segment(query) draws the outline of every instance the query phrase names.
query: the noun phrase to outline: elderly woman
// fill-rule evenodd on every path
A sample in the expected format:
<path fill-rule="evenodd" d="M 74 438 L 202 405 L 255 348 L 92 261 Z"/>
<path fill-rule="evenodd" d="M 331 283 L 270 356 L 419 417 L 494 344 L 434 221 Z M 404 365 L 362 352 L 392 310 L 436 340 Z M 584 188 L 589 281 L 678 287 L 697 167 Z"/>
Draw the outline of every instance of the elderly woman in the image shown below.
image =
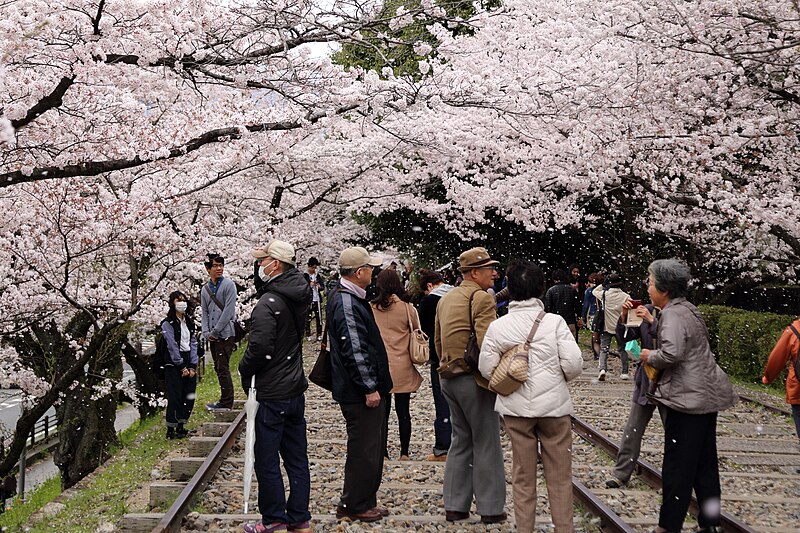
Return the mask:
<path fill-rule="evenodd" d="M 674 259 L 656 260 L 649 266 L 648 291 L 652 304 L 662 309 L 657 332 L 657 349 L 643 349 L 640 359 L 661 372 L 652 398 L 664 408 L 665 445 L 662 470 L 663 490 L 657 533 L 681 531 L 694 488 L 700 509 L 697 521 L 701 532 L 710 533 L 716 531 L 720 523 L 720 484 L 716 440 L 716 425 L 718 412 L 733 406 L 738 399 L 727 376 L 717 364 L 709 346 L 707 328 L 697 308 L 686 300 L 690 271 L 686 264 Z"/>
<path fill-rule="evenodd" d="M 573 409 L 567 383 L 582 373 L 581 351 L 565 320 L 557 314 L 545 314 L 541 297 L 546 282 L 539 267 L 531 262 L 516 260 L 509 264 L 507 271 L 508 290 L 511 300 L 508 314 L 491 323 L 483 341 L 479 365 L 480 371 L 488 380 L 498 364 L 502 354 L 517 345 L 524 344 L 539 316 L 541 321 L 528 350 L 528 379 L 517 390 L 507 396 L 497 396 L 495 410 L 503 416 L 506 430 L 511 439 L 513 455 L 512 479 L 517 532 L 530 533 L 534 531 L 536 513 L 538 448 L 540 444 L 553 524 L 557 533 L 573 531 L 573 505 L 571 481 L 571 416 Z"/>

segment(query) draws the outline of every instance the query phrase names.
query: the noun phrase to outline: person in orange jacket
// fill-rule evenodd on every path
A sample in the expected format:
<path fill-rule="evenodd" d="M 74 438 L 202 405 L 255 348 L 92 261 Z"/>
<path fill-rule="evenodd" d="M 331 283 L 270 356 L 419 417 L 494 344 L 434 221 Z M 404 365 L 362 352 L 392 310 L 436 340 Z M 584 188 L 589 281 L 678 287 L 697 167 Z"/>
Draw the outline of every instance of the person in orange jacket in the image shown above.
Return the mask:
<path fill-rule="evenodd" d="M 800 318 L 787 327 L 771 352 L 763 374 L 762 383 L 768 384 L 775 380 L 790 361 L 786 385 L 786 400 L 791 406 L 797 437 L 800 438 L 800 382 L 798 378 L 798 371 L 800 367 L 798 360 L 800 353 Z"/>

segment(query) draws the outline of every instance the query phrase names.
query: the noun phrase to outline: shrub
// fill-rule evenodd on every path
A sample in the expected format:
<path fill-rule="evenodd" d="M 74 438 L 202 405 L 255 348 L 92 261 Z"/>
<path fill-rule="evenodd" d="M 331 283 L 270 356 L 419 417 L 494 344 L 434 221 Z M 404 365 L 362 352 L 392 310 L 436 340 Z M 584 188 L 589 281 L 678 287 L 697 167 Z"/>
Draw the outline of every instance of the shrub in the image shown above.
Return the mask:
<path fill-rule="evenodd" d="M 718 324 L 721 317 L 734 314 L 746 313 L 746 311 L 737 308 L 719 305 L 700 305 L 698 308 L 702 315 L 708 329 L 709 337 L 709 341 L 712 352 L 719 356 L 718 341 L 719 343 L 719 329 Z"/>
<path fill-rule="evenodd" d="M 785 328 L 792 321 L 793 317 L 771 313 L 764 313 L 739 311 L 732 313 L 720 313 L 716 322 L 717 348 L 716 352 L 720 366 L 730 375 L 751 383 L 760 383 L 764 367 L 772 349 Z"/>

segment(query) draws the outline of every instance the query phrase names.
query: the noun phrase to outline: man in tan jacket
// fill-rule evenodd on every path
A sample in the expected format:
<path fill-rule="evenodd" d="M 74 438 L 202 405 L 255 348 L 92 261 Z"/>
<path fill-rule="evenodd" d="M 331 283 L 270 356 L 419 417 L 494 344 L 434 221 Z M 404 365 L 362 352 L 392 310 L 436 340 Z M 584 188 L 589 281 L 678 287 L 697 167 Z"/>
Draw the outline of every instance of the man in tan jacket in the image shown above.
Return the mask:
<path fill-rule="evenodd" d="M 450 365 L 456 363 L 463 366 L 464 352 L 470 336 L 470 301 L 478 345 L 482 343 L 489 325 L 496 317 L 494 298 L 486 291 L 498 277 L 496 269 L 498 261 L 492 260 L 486 249 L 478 247 L 465 252 L 459 257 L 460 269 L 464 279 L 461 285 L 445 294 L 437 304 L 435 330 L 435 347 L 440 360 L 441 389 L 449 405 L 451 414 L 452 438 L 446 461 L 444 485 L 444 499 L 447 521 L 467 520 L 474 495 L 478 512 L 483 523 L 497 523 L 505 520 L 505 482 L 498 416 L 494 410 L 495 394 L 477 384 L 476 379 L 484 380 L 468 372 L 450 378 L 444 370 Z"/>

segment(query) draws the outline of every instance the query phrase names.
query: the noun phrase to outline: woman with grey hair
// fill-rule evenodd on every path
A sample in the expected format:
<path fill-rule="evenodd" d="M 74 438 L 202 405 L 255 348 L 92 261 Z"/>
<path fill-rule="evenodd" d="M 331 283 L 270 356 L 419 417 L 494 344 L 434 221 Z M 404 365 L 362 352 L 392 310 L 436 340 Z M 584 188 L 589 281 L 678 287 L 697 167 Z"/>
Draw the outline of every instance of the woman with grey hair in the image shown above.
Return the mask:
<path fill-rule="evenodd" d="M 651 350 L 643 349 L 640 358 L 660 372 L 652 398 L 664 407 L 665 444 L 662 469 L 663 491 L 657 533 L 680 532 L 694 489 L 700 508 L 697 519 L 700 533 L 715 533 L 720 523 L 720 486 L 716 439 L 717 413 L 733 406 L 738 399 L 726 374 L 717 364 L 709 345 L 707 328 L 697 308 L 687 300 L 690 271 L 686 264 L 674 259 L 655 260 L 648 268 L 648 293 L 653 304 L 662 309 L 657 329 L 656 349 Z"/>

